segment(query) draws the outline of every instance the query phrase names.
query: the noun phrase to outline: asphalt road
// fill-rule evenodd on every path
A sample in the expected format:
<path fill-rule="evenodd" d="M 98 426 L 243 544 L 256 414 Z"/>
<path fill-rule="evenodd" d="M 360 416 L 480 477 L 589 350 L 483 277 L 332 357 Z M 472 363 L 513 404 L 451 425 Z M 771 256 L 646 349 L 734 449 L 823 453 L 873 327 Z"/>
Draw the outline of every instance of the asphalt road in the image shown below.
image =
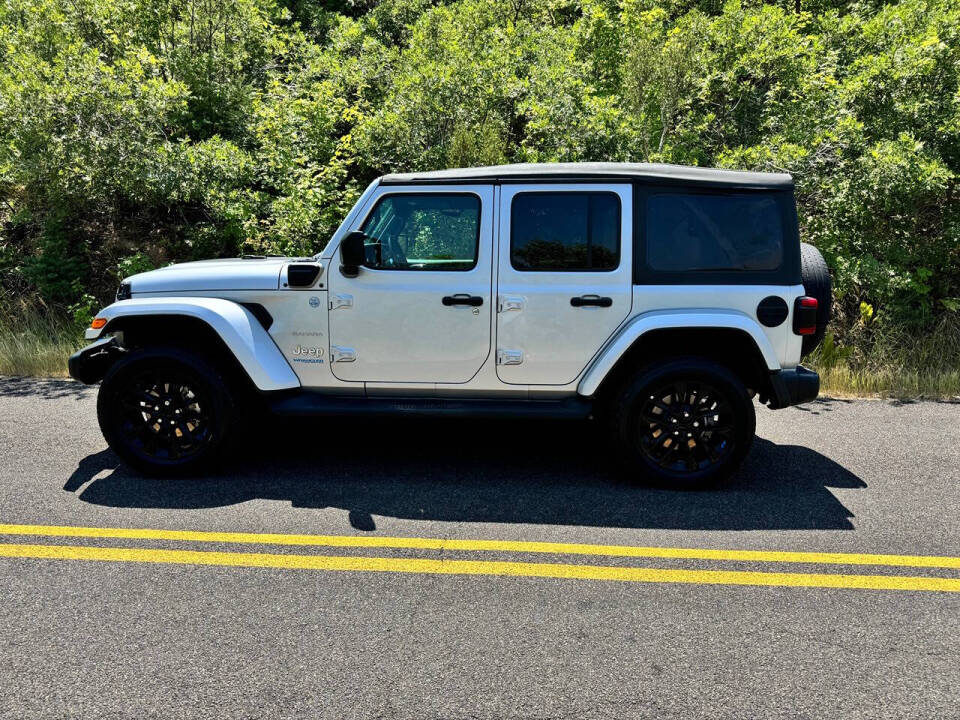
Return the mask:
<path fill-rule="evenodd" d="M 960 718 L 960 591 L 960 473 L 960 405 L 827 400 L 780 412 L 758 411 L 758 439 L 740 475 L 722 492 L 681 493 L 632 487 L 608 466 L 593 428 L 581 424 L 264 422 L 219 477 L 165 482 L 140 479 L 119 466 L 97 432 L 93 393 L 70 382 L 0 379 L 0 636 L 0 717 L 5 718 L 608 718 L 908 718 Z M 109 537 L 114 528 L 253 533 L 243 537 L 132 533 L 132 537 Z M 872 559 L 864 555 L 945 556 L 925 568 L 909 558 Z M 92 537 L 73 537 L 48 526 L 92 527 Z M 692 548 L 681 558 L 648 548 Z M 776 552 L 848 553 L 797 558 Z M 410 538 L 372 548 L 370 538 Z M 577 543 L 579 548 L 529 545 L 533 542 Z M 286 540 L 261 533 L 324 536 Z M 916 589 L 867 589 L 897 582 Z M 507 545 L 476 545 L 479 540 L 518 541 Z M 642 550 L 597 550 L 601 544 Z M 767 551 L 753 556 L 713 551 Z"/>

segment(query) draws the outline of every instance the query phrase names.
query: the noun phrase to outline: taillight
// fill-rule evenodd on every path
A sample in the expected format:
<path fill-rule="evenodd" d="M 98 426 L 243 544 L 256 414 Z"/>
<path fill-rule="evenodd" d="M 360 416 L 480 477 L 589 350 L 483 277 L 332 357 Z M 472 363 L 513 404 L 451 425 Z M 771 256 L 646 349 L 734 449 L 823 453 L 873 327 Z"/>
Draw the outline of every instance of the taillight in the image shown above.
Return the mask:
<path fill-rule="evenodd" d="M 794 308 L 793 329 L 794 333 L 800 335 L 811 335 L 815 334 L 817 327 L 817 320 L 818 302 L 816 298 L 807 296 L 803 296 L 796 299 Z"/>

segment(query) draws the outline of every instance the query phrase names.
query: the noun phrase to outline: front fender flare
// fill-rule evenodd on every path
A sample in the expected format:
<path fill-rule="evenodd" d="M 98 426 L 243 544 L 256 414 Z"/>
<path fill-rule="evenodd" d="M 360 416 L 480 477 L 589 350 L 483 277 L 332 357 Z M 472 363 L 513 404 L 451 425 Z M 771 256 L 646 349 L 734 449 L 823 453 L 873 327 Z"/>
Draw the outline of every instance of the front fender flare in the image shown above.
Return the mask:
<path fill-rule="evenodd" d="M 767 336 L 757 322 L 741 312 L 703 310 L 681 310 L 677 311 L 658 311 L 642 314 L 627 322 L 615 336 L 611 339 L 592 363 L 578 385 L 578 395 L 593 396 L 603 380 L 619 360 L 642 335 L 654 330 L 688 328 L 732 329 L 746 332 L 756 344 L 769 371 L 779 370 L 781 366 L 776 352 Z"/>
<path fill-rule="evenodd" d="M 300 381 L 270 336 L 249 310 L 232 301 L 218 298 L 192 297 L 165 297 L 161 298 L 134 298 L 114 303 L 99 312 L 96 317 L 106 319 L 106 324 L 101 331 L 87 330 L 87 340 L 97 339 L 101 334 L 110 332 L 111 325 L 118 318 L 158 316 L 184 316 L 198 319 L 214 330 L 260 391 L 273 391 L 300 387 Z"/>

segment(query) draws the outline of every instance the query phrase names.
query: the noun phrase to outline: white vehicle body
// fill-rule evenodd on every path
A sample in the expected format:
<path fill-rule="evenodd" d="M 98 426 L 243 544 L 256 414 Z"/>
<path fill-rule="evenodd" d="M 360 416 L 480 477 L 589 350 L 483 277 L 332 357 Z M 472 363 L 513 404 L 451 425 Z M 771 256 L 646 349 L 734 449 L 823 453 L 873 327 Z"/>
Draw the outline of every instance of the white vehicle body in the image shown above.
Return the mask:
<path fill-rule="evenodd" d="M 592 395 L 619 358 L 648 331 L 671 328 L 717 328 L 743 331 L 754 341 L 769 372 L 794 368 L 799 363 L 802 338 L 792 331 L 791 316 L 775 327 L 763 326 L 755 315 L 761 299 L 782 296 L 792 315 L 795 300 L 804 294 L 803 284 L 636 284 L 632 281 L 634 196 L 631 183 L 602 181 L 450 184 L 384 183 L 379 179 L 368 188 L 322 253 L 308 260 L 291 258 L 243 259 L 186 263 L 130 277 L 133 297 L 105 308 L 98 316 L 111 322 L 120 316 L 187 315 L 204 319 L 229 346 L 258 389 L 266 391 L 300 387 L 337 394 L 427 396 L 496 396 L 526 398 Z M 481 214 L 477 263 L 468 273 L 365 269 L 355 279 L 338 272 L 339 240 L 359 228 L 384 195 L 425 193 L 475 194 L 480 200 Z M 613 192 L 621 203 L 620 265 L 611 272 L 520 272 L 510 266 L 510 203 L 520 193 Z M 312 286 L 292 288 L 285 280 L 288 266 L 314 262 L 321 270 Z M 461 292 L 482 298 L 480 307 L 441 305 L 441 297 Z M 591 295 L 612 298 L 611 307 L 571 307 L 570 298 Z M 261 305 L 273 319 L 266 331 L 241 304 Z M 104 330 L 88 330 L 87 339 L 97 339 Z"/>
<path fill-rule="evenodd" d="M 624 463 L 656 482 L 694 486 L 730 475 L 747 454 L 755 431 L 754 396 L 775 409 L 816 398 L 820 378 L 798 364 L 823 336 L 830 303 L 830 276 L 819 252 L 800 243 L 790 176 L 656 165 L 601 163 L 505 166 L 383 176 L 368 187 L 320 254 L 305 258 L 258 257 L 185 263 L 133 276 L 122 283 L 115 302 L 99 312 L 86 336 L 95 342 L 70 358 L 70 372 L 82 382 L 101 382 L 97 416 L 108 443 L 125 461 L 149 474 L 185 473 L 222 454 L 237 417 L 259 400 L 267 411 L 281 415 L 401 414 L 483 417 L 604 417 Z"/>

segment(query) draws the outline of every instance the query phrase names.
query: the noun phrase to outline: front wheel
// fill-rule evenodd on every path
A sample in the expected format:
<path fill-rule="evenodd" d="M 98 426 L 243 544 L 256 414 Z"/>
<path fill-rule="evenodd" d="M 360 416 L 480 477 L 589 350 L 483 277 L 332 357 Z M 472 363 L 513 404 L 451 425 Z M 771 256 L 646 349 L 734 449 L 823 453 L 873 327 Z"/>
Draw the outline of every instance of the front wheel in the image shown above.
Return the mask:
<path fill-rule="evenodd" d="M 171 476 L 197 472 L 208 468 L 220 455 L 233 430 L 235 413 L 228 386 L 216 369 L 198 355 L 172 346 L 132 350 L 113 365 L 101 383 L 97 404 L 98 421 L 104 436 L 111 448 L 129 465 L 146 475 Z"/>
<path fill-rule="evenodd" d="M 728 369 L 711 361 L 690 357 L 661 361 L 640 371 L 624 385 L 615 404 L 612 419 L 614 438 L 621 457 L 629 473 L 651 484 L 682 489 L 700 488 L 718 484 L 738 468 L 753 441 L 756 420 L 753 404 L 743 383 Z"/>

